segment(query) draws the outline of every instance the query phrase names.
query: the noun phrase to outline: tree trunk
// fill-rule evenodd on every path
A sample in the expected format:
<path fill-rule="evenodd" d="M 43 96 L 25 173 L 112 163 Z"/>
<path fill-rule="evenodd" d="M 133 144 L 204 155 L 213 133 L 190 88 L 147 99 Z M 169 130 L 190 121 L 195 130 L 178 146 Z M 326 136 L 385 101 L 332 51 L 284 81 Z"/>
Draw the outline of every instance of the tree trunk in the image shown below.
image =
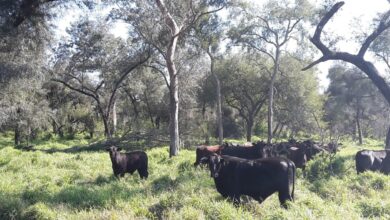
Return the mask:
<path fill-rule="evenodd" d="M 106 138 L 111 138 L 111 134 L 110 130 L 109 125 L 108 119 L 109 120 L 106 116 L 102 116 L 104 127 L 104 133 Z"/>
<path fill-rule="evenodd" d="M 390 149 L 390 127 L 389 125 L 386 137 L 385 146 L 386 149 Z"/>
<path fill-rule="evenodd" d="M 149 117 L 153 127 L 154 127 L 155 123 L 155 121 L 154 121 L 150 106 L 148 99 L 148 97 L 146 91 L 144 91 L 145 104 L 146 104 L 147 109 Z M 157 125 L 157 118 L 156 120 L 156 127 Z"/>
<path fill-rule="evenodd" d="M 280 124 L 281 123 L 277 123 L 274 129 L 273 128 L 273 133 L 274 137 L 277 136 L 277 132 L 279 128 Z"/>
<path fill-rule="evenodd" d="M 169 27 L 171 36 L 170 37 L 170 42 L 167 48 L 165 59 L 170 78 L 169 93 L 170 91 L 170 153 L 170 157 L 177 155 L 179 150 L 179 128 L 178 117 L 179 109 L 178 86 L 178 80 L 176 67 L 174 62 L 175 54 L 177 43 L 181 29 L 171 15 L 165 5 L 163 0 L 155 0 L 157 5 L 165 20 L 165 24 Z"/>
<path fill-rule="evenodd" d="M 60 126 L 58 129 L 58 134 L 60 138 L 64 138 L 64 135 L 63 126 Z"/>
<path fill-rule="evenodd" d="M 217 112 L 216 110 L 217 118 L 218 136 L 218 144 L 221 145 L 223 144 L 223 130 L 222 111 L 222 105 L 221 90 L 220 81 L 218 77 L 215 73 L 212 73 L 214 78 L 216 82 L 217 101 Z"/>
<path fill-rule="evenodd" d="M 279 132 L 278 130 L 277 135 L 279 138 L 283 130 L 284 126 L 283 123 L 280 127 Z"/>
<path fill-rule="evenodd" d="M 115 135 L 117 128 L 117 119 L 116 104 L 117 103 L 116 98 L 113 103 L 112 116 L 112 135 Z"/>
<path fill-rule="evenodd" d="M 274 66 L 273 71 L 270 82 L 269 88 L 269 92 L 268 113 L 268 136 L 267 143 L 271 144 L 272 143 L 273 133 L 273 108 L 274 88 L 274 84 L 277 73 L 279 69 L 279 64 L 280 48 L 277 46 L 276 48 Z"/>
<path fill-rule="evenodd" d="M 247 122 L 246 134 L 246 138 L 247 142 L 251 142 L 252 134 L 252 130 L 254 122 L 254 120 L 252 116 L 249 116 Z"/>
<path fill-rule="evenodd" d="M 363 143 L 363 136 L 361 127 L 360 118 L 360 111 L 358 107 L 356 114 L 356 119 L 357 129 L 358 135 L 359 145 L 362 145 Z"/>
<path fill-rule="evenodd" d="M 52 120 L 52 124 L 51 122 L 52 126 L 52 133 L 55 135 L 59 134 L 58 133 L 58 128 L 57 124 L 53 118 Z"/>
<path fill-rule="evenodd" d="M 20 132 L 19 125 L 16 123 L 14 131 L 14 140 L 15 146 L 20 145 L 21 143 L 21 136 Z"/>
<path fill-rule="evenodd" d="M 175 156 L 178 154 L 179 148 L 179 125 L 178 121 L 179 109 L 178 86 L 178 81 L 176 73 L 174 76 L 171 76 L 170 83 L 170 90 L 171 88 L 170 95 L 170 126 L 169 124 L 170 132 L 170 157 Z"/>
<path fill-rule="evenodd" d="M 216 83 L 217 103 L 217 107 L 216 112 L 217 118 L 218 138 L 218 144 L 221 145 L 223 144 L 223 131 L 222 112 L 222 105 L 221 88 L 220 81 L 218 77 L 215 73 L 214 68 L 215 64 L 215 60 L 208 48 L 207 50 L 207 54 L 209 55 L 211 63 L 210 70 L 213 77 Z"/>

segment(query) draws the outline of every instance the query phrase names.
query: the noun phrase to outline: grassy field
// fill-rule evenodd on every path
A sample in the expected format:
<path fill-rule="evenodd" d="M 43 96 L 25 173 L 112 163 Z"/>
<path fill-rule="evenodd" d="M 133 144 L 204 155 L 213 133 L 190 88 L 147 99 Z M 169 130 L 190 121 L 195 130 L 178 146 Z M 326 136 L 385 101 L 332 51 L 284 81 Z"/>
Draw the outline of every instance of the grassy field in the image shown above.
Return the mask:
<path fill-rule="evenodd" d="M 334 158 L 326 157 L 318 157 L 310 163 L 304 178 L 299 169 L 295 194 L 296 198 L 294 202 L 289 204 L 289 210 L 280 208 L 276 193 L 261 205 L 247 197 L 239 208 L 235 208 L 230 202 L 222 198 L 216 190 L 213 181 L 209 176 L 208 170 L 199 168 L 195 169 L 192 165 L 195 159 L 195 150 L 181 150 L 178 157 L 168 158 L 168 147 L 158 147 L 146 150 L 149 157 L 149 179 L 141 180 L 137 174 L 118 180 L 113 177 L 109 155 L 103 148 L 84 139 L 70 140 L 52 140 L 35 143 L 34 151 L 13 148 L 11 137 L 0 137 L 0 219 L 201 219 L 367 219 L 390 219 L 390 176 L 369 172 L 362 175 L 356 175 L 353 156 L 361 147 L 345 142 L 344 147 Z M 364 148 L 381 149 L 380 142 L 368 141 Z"/>

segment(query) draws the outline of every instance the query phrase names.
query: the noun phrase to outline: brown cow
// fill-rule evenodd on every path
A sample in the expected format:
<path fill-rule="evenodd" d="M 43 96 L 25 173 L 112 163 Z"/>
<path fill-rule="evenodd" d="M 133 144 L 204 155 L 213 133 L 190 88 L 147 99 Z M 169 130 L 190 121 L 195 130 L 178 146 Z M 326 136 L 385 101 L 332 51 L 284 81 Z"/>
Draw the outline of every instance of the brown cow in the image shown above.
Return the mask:
<path fill-rule="evenodd" d="M 205 157 L 207 158 L 215 153 L 220 155 L 221 154 L 221 150 L 225 147 L 220 145 L 209 146 L 205 145 L 201 145 L 196 148 L 196 160 L 194 164 L 194 166 L 198 166 L 200 164 L 201 160 L 201 158 Z"/>

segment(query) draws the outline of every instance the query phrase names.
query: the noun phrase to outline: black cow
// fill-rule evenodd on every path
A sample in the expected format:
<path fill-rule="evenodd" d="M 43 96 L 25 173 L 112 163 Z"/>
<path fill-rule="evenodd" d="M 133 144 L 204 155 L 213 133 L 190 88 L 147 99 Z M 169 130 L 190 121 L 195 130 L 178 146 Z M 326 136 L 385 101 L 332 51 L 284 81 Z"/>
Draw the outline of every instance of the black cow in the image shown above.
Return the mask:
<path fill-rule="evenodd" d="M 109 151 L 110 157 L 111 158 L 112 166 L 114 174 L 117 178 L 122 177 L 123 177 L 125 173 L 129 173 L 132 174 L 137 170 L 141 178 L 147 179 L 148 175 L 148 159 L 147 154 L 143 151 L 136 151 L 125 153 L 120 153 L 121 148 L 119 148 L 115 146 L 110 147 L 105 150 Z"/>
<path fill-rule="evenodd" d="M 386 150 L 375 150 L 377 151 L 369 150 L 361 150 L 356 153 L 355 159 L 356 165 L 356 169 L 358 174 L 360 173 L 368 170 L 373 171 L 377 171 L 381 170 L 382 162 L 386 156 Z"/>
<path fill-rule="evenodd" d="M 286 200 L 293 200 L 294 194 L 295 175 L 296 169 L 293 162 L 285 158 L 280 158 L 276 157 L 253 160 L 244 159 L 230 156 L 222 156 L 215 154 L 207 158 L 202 158 L 208 162 L 212 178 L 213 177 L 218 192 L 223 196 L 233 200 L 235 205 L 240 204 L 240 195 L 249 195 L 260 203 L 275 192 L 278 192 L 281 205 L 286 208 Z"/>
<path fill-rule="evenodd" d="M 227 155 L 246 159 L 258 159 L 267 157 L 267 152 L 266 143 L 262 142 L 258 142 L 252 145 L 252 147 L 248 146 L 235 146 L 223 147 L 221 151 L 222 156 L 223 155 Z"/>
<path fill-rule="evenodd" d="M 390 150 L 386 150 L 386 156 L 383 160 L 381 166 L 380 172 L 385 173 L 383 174 L 389 175 L 390 173 Z"/>
<path fill-rule="evenodd" d="M 311 140 L 307 140 L 300 143 L 298 144 L 298 148 L 302 148 L 306 151 L 305 152 L 307 159 L 307 161 L 311 160 L 315 155 L 321 152 L 325 152 L 325 149 L 321 148 L 317 143 Z"/>
<path fill-rule="evenodd" d="M 305 150 L 306 149 L 294 147 L 290 147 L 288 150 L 288 153 L 287 158 L 294 162 L 296 168 L 300 168 L 303 170 L 305 170 L 306 164 L 308 160 L 307 161 L 307 156 Z"/>

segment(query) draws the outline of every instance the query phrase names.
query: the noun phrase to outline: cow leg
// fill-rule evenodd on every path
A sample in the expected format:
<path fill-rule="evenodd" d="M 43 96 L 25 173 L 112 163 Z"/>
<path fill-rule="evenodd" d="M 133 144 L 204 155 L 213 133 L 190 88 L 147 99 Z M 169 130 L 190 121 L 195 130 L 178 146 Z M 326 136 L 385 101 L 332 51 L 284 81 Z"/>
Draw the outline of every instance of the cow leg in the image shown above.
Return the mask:
<path fill-rule="evenodd" d="M 115 172 L 114 170 L 114 175 L 118 180 L 119 178 L 120 173 L 119 172 Z"/>
<path fill-rule="evenodd" d="M 278 194 L 280 203 L 283 208 L 287 209 L 287 206 L 286 202 L 287 200 L 292 201 L 292 198 L 289 192 L 289 190 L 285 191 L 284 189 L 283 191 L 279 191 L 279 193 Z"/>
<path fill-rule="evenodd" d="M 138 169 L 138 172 L 141 179 L 147 179 L 148 177 L 148 171 L 144 169 Z"/>
<path fill-rule="evenodd" d="M 232 199 L 233 201 L 234 206 L 237 207 L 238 207 L 241 201 L 240 200 L 240 195 L 233 195 Z"/>
<path fill-rule="evenodd" d="M 257 197 L 252 197 L 261 204 L 264 200 L 265 199 L 261 196 L 255 196 Z"/>

